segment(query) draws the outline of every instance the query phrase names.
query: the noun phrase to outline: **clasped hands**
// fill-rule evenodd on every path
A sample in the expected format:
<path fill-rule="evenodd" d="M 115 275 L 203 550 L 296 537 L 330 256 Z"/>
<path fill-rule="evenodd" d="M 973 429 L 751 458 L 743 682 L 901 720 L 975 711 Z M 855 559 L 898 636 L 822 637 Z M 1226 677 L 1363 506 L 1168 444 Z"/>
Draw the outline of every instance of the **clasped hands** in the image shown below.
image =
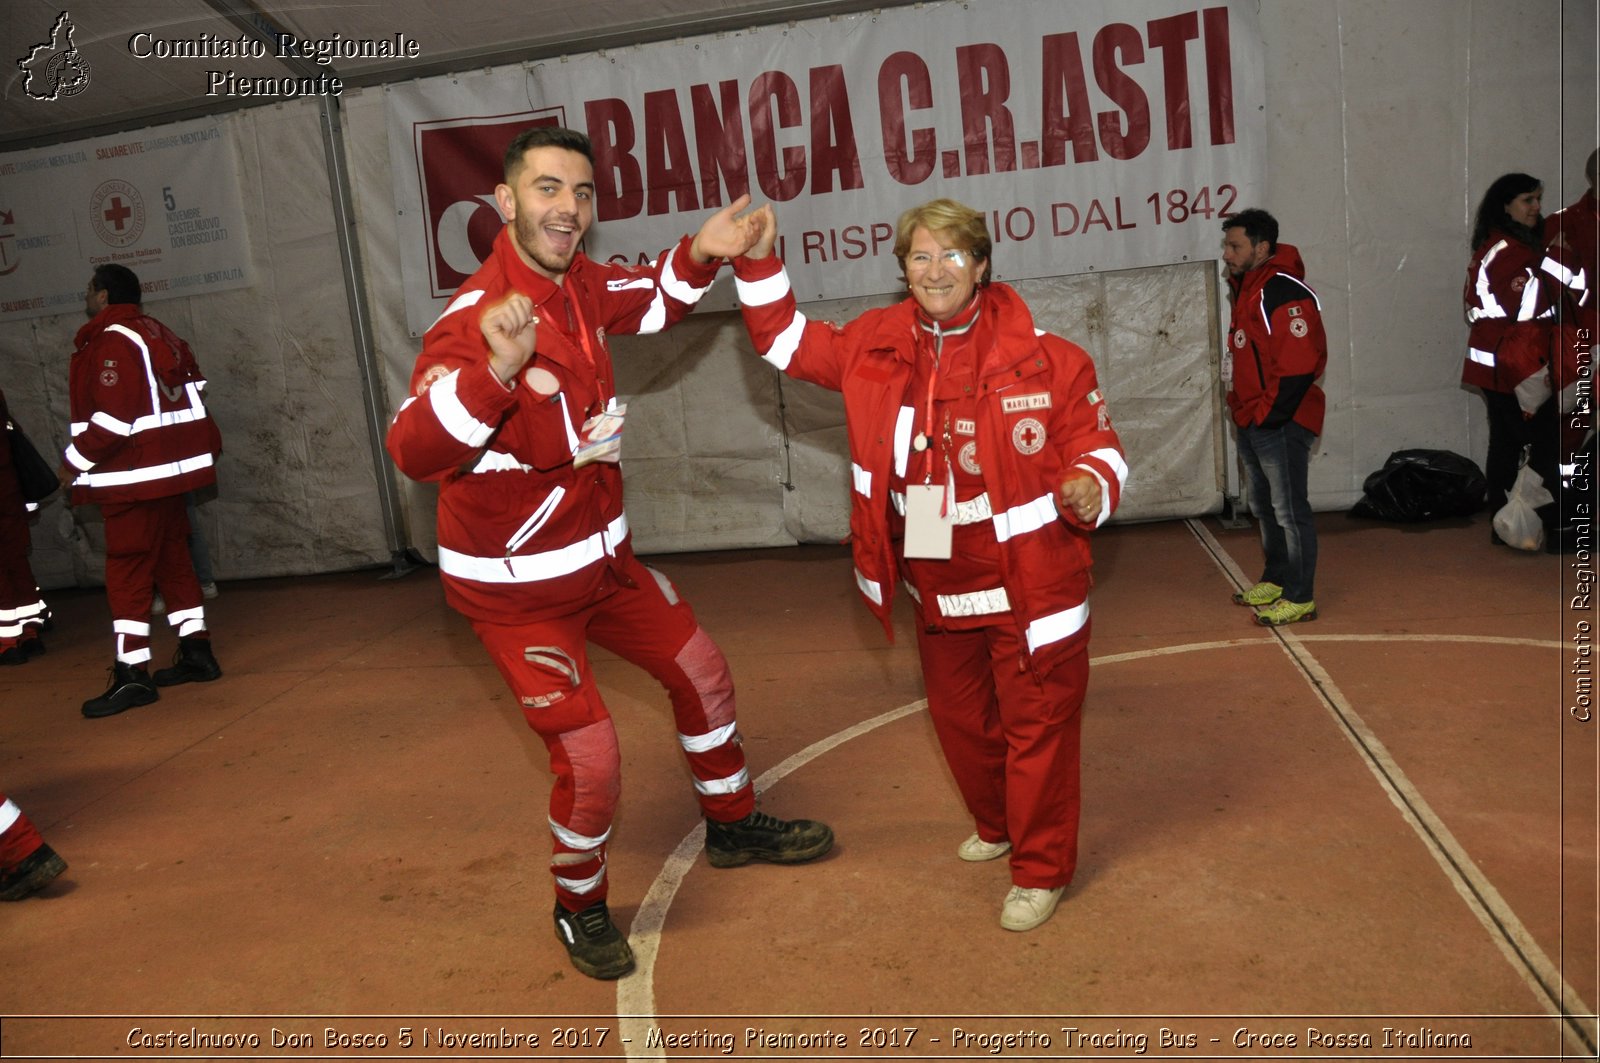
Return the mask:
<path fill-rule="evenodd" d="M 748 211 L 750 196 L 746 194 L 713 214 L 705 221 L 691 242 L 690 255 L 699 264 L 745 255 L 761 259 L 771 254 L 776 238 L 776 217 L 769 203 Z M 513 291 L 485 307 L 480 316 L 480 330 L 490 350 L 489 367 L 502 384 L 508 384 L 526 365 L 533 355 L 539 321 L 533 302 L 526 294 Z"/>

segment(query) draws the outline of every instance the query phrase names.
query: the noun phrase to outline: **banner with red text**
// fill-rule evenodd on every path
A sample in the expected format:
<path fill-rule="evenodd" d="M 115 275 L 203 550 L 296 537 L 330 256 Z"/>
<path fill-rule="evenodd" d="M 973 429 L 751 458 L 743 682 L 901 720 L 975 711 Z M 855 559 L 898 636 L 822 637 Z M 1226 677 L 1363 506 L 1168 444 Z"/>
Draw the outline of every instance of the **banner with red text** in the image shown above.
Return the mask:
<path fill-rule="evenodd" d="M 205 120 L 0 155 L 0 320 L 82 312 L 85 286 L 95 266 L 105 263 L 123 264 L 138 274 L 148 301 L 239 288 L 251 283 L 250 255 L 231 139 L 223 122 Z"/>
<path fill-rule="evenodd" d="M 986 212 L 994 239 L 993 276 L 1004 281 L 1216 258 L 1220 217 L 1260 203 L 1264 165 L 1264 73 L 1257 0 L 953 0 L 680 40 L 473 73 L 423 79 L 386 90 L 409 327 L 421 333 L 481 261 L 502 221 L 493 200 L 505 145 L 528 124 L 562 124 L 589 134 L 596 153 L 595 224 L 585 248 L 593 259 L 647 261 L 743 192 L 776 206 L 785 260 L 801 301 L 894 291 L 901 284 L 892 251 L 894 220 L 908 207 L 945 195 Z M 731 306 L 731 285 L 713 301 Z"/>

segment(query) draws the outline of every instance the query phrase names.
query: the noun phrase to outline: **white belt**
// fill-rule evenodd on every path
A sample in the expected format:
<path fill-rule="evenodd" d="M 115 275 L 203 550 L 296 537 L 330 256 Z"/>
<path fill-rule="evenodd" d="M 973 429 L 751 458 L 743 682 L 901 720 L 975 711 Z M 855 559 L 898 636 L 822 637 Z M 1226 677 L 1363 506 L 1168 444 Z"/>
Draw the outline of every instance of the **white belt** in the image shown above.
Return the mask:
<path fill-rule="evenodd" d="M 993 516 L 992 505 L 986 491 L 973 498 L 956 504 L 952 524 L 960 526 L 969 525 L 991 520 Z M 891 492 L 892 500 L 898 513 L 904 517 L 906 509 L 905 493 Z"/>
<path fill-rule="evenodd" d="M 945 617 L 974 616 L 1009 613 L 1011 608 L 1007 594 L 1003 587 L 951 595 L 939 594 L 937 600 L 941 615 Z"/>
<path fill-rule="evenodd" d="M 538 582 L 568 575 L 616 553 L 616 547 L 628 537 L 626 514 L 619 516 L 604 529 L 579 542 L 557 549 L 533 554 L 508 557 L 478 557 L 461 553 L 442 546 L 438 547 L 439 569 L 448 575 L 477 582 L 503 584 Z"/>

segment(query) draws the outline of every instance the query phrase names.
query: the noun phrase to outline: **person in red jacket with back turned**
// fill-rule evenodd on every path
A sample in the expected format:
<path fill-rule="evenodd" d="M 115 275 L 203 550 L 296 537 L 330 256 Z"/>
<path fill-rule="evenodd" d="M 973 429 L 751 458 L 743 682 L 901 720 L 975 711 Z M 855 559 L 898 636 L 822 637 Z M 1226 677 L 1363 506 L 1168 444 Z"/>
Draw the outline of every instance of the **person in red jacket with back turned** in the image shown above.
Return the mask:
<path fill-rule="evenodd" d="M 1233 596 L 1236 603 L 1254 607 L 1258 623 L 1274 626 L 1317 619 L 1314 584 L 1317 555 L 1316 528 L 1307 493 L 1310 453 L 1322 429 L 1326 398 L 1316 381 L 1326 367 L 1327 347 L 1317 296 L 1303 281 L 1304 267 L 1296 247 L 1279 243 L 1277 219 L 1262 209 L 1248 209 L 1223 220 L 1223 259 L 1229 275 L 1233 304 L 1227 347 L 1231 369 L 1227 399 L 1237 430 L 1238 447 L 1248 478 L 1251 508 L 1260 522 L 1264 559 L 1263 575 L 1255 585 Z"/>
<path fill-rule="evenodd" d="M 851 543 L 859 591 L 889 634 L 895 587 L 903 581 L 915 605 L 919 654 L 931 721 L 976 830 L 955 848 L 959 859 L 975 863 L 1009 856 L 1011 887 L 1001 905 L 1001 927 L 1028 932 L 1051 918 L 1079 859 L 1081 717 L 1089 673 L 1091 535 L 1117 507 L 1129 471 L 1090 358 L 1081 347 L 1037 327 L 1029 308 L 1011 286 L 990 282 L 992 242 L 981 213 L 951 199 L 935 199 L 901 214 L 894 247 L 909 297 L 838 326 L 808 319 L 799 309 L 783 262 L 774 252 L 778 224 L 770 206 L 760 208 L 766 229 L 747 255 L 733 262 L 745 321 L 758 354 L 790 376 L 842 392 L 852 466 Z"/>
<path fill-rule="evenodd" d="M 733 684 L 725 657 L 666 576 L 636 559 L 628 531 L 618 450 L 626 408 L 618 400 L 607 335 L 655 333 L 686 316 L 711 284 L 724 256 L 745 250 L 753 237 L 741 197 L 646 267 L 597 263 L 579 249 L 594 218 L 593 152 L 587 136 L 574 130 L 540 125 L 518 135 L 507 149 L 496 203 L 507 220 L 490 255 L 425 334 L 408 397 L 390 425 L 386 447 L 400 470 L 414 479 L 439 482 L 438 555 L 447 602 L 466 616 L 549 753 L 554 782 L 548 806 L 556 933 L 578 971 L 599 979 L 619 979 L 636 965 L 630 946 L 609 915 L 607 848 L 620 793 L 620 755 L 615 727 L 586 655 L 590 641 L 644 669 L 666 688 L 705 825 L 708 863 L 727 868 L 757 860 L 789 864 L 821 857 L 833 846 L 829 827 L 810 820 L 780 820 L 758 809 L 736 721 Z"/>
<path fill-rule="evenodd" d="M 105 264 L 96 268 L 84 295 L 89 322 L 78 331 L 70 366 L 71 441 L 58 474 L 73 503 L 97 502 L 104 516 L 106 551 L 105 577 L 116 647 L 110 685 L 104 693 L 83 703 L 82 714 L 93 719 L 159 700 L 158 687 L 218 679 L 222 672 L 212 651 L 200 587 L 189 553 L 185 492 L 213 484 L 221 437 L 203 402 L 204 379 L 187 344 L 160 321 L 143 313 L 139 277 L 123 265 Z M 153 589 L 158 585 L 167 601 L 169 623 L 180 637 L 173 666 L 149 675 Z"/>

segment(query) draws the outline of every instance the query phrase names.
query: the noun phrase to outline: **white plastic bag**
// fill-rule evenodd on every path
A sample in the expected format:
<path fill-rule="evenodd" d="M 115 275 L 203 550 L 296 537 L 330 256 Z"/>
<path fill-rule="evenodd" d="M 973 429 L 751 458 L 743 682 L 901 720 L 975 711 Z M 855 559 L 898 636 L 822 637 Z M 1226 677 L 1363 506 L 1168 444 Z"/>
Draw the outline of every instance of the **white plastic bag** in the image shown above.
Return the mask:
<path fill-rule="evenodd" d="M 1524 460 L 1505 504 L 1493 517 L 1493 529 L 1508 546 L 1527 551 L 1541 551 L 1545 542 L 1544 527 L 1536 511 L 1538 507 L 1552 503 L 1555 499 L 1544 485 L 1540 475 L 1529 467 Z"/>

